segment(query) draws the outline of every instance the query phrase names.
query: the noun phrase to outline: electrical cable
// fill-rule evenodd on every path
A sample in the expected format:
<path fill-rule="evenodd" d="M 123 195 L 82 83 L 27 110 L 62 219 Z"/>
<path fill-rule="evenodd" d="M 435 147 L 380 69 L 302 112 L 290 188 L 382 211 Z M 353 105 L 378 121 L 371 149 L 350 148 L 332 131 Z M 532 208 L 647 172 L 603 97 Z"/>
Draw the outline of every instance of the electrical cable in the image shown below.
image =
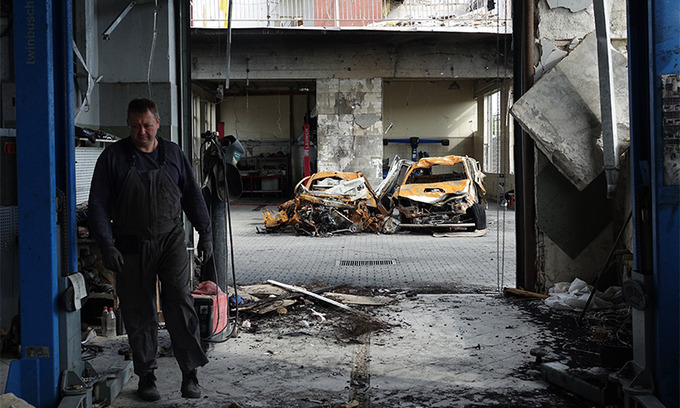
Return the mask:
<path fill-rule="evenodd" d="M 157 31 L 157 24 L 158 4 L 158 0 L 155 0 L 154 16 L 153 21 L 153 31 L 151 47 L 147 71 L 147 82 L 149 98 L 154 100 L 153 93 L 151 83 L 151 73 L 153 62 L 156 45 Z"/>
<path fill-rule="evenodd" d="M 506 176 L 505 171 L 510 169 L 509 162 L 501 163 L 509 158 L 509 147 L 508 149 L 509 138 L 507 134 L 509 127 L 507 122 L 509 109 L 505 110 L 506 115 L 502 115 L 501 103 L 506 91 L 501 75 L 498 59 L 496 62 L 496 79 L 498 94 L 495 102 L 499 118 L 495 122 L 492 114 L 492 126 L 497 126 L 496 154 L 495 153 L 496 170 L 499 177 L 503 181 L 497 183 L 498 190 L 496 196 L 497 202 L 496 215 L 497 225 L 496 231 L 497 249 L 497 289 L 501 294 L 504 286 L 505 258 L 505 238 L 506 232 L 505 228 L 507 207 L 506 196 Z M 500 11 L 498 3 L 496 3 L 496 47 L 497 55 L 500 55 Z M 503 48 L 503 79 L 507 74 L 507 41 L 504 41 Z M 501 207 L 503 208 L 501 221 Z"/>
<path fill-rule="evenodd" d="M 234 0 L 229 0 L 228 8 L 227 23 L 228 27 L 227 33 L 226 56 L 226 67 L 225 90 L 229 90 L 230 86 L 231 55 L 232 33 L 232 5 Z"/>
<path fill-rule="evenodd" d="M 83 99 L 81 104 L 78 108 L 74 116 L 75 120 L 83 112 L 88 112 L 90 107 L 90 102 L 89 98 L 93 90 L 94 85 L 99 82 L 102 78 L 102 76 L 95 78 L 92 74 L 80 51 L 77 46 L 77 45 L 74 39 L 72 42 L 74 52 L 78 60 L 87 74 L 87 87 L 84 94 L 81 95 Z"/>
<path fill-rule="evenodd" d="M 510 139 L 507 133 L 510 128 L 509 123 L 510 95 L 508 91 L 504 91 L 507 99 L 505 113 L 503 122 L 505 125 L 504 129 L 506 134 L 505 153 L 502 157 L 507 157 L 508 160 L 506 168 L 509 174 L 510 169 L 509 160 L 510 154 L 509 147 Z M 504 208 L 502 225 L 503 231 L 501 249 L 502 247 L 501 258 L 501 291 L 504 286 L 505 254 L 505 238 L 506 236 L 505 231 L 507 207 L 508 203 L 505 197 L 506 191 L 504 187 L 504 199 L 506 204 Z M 503 76 L 507 76 L 507 58 L 508 52 L 507 48 L 508 44 L 506 40 L 503 43 L 503 54 L 504 58 L 503 69 Z M 498 22 L 497 27 L 500 32 L 500 9 L 498 15 Z M 507 3 L 504 3 L 503 7 L 507 7 Z M 507 9 L 504 14 L 507 15 Z M 498 8 L 498 3 L 496 3 L 496 4 Z"/>

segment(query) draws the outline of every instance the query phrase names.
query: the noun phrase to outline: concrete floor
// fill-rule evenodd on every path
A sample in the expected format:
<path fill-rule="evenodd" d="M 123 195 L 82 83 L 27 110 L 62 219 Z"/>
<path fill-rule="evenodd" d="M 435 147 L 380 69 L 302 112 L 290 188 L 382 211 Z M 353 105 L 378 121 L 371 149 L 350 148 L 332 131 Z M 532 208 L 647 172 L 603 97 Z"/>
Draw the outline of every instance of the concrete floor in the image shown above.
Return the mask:
<path fill-rule="evenodd" d="M 391 305 L 365 310 L 376 319 L 388 324 L 387 328 L 355 337 L 346 337 L 341 334 L 348 323 L 343 319 L 344 313 L 326 309 L 322 306 L 302 307 L 285 315 L 272 315 L 253 322 L 259 328 L 255 331 L 242 331 L 237 337 L 218 344 L 208 353 L 210 362 L 198 372 L 203 395 L 199 400 L 183 399 L 180 394 L 180 374 L 174 358 L 160 358 L 157 372 L 162 399 L 154 403 L 141 402 L 135 395 L 137 380 L 134 376 L 111 405 L 115 407 L 263 407 L 370 407 L 393 408 L 442 407 L 539 407 L 584 408 L 589 406 L 544 382 L 530 352 L 533 347 L 560 341 L 527 319 L 519 308 L 508 300 L 493 294 L 431 294 L 412 297 L 397 295 Z M 327 321 L 315 322 L 311 308 L 326 313 Z M 97 360 L 109 362 L 116 359 L 102 355 Z M 163 333 L 163 343 L 168 344 L 167 335 Z"/>
<path fill-rule="evenodd" d="M 341 339 L 337 333 L 347 322 L 345 314 L 316 305 L 329 315 L 328 324 L 303 325 L 303 321 L 314 321 L 306 307 L 289 314 L 269 317 L 258 323 L 258 332 L 242 330 L 238 337 L 216 345 L 209 351 L 210 363 L 198 374 L 205 397 L 196 401 L 182 399 L 179 392 L 180 375 L 174 358 L 160 358 L 157 374 L 163 399 L 155 404 L 140 402 L 134 394 L 138 380 L 134 375 L 111 406 L 116 407 L 156 406 L 161 407 L 226 407 L 235 402 L 244 407 L 335 407 L 352 400 L 359 400 L 361 406 L 387 407 L 514 406 L 513 398 L 522 406 L 544 406 L 546 399 L 536 397 L 548 388 L 534 372 L 534 378 L 519 378 L 512 373 L 518 366 L 530 363 L 529 348 L 544 339 L 532 322 L 523 320 L 522 314 L 497 293 L 502 286 L 515 286 L 515 257 L 514 212 L 491 204 L 487 214 L 489 228 L 482 234 L 461 234 L 445 237 L 416 233 L 338 235 L 324 238 L 296 236 L 292 233 L 262 234 L 256 231 L 263 226 L 260 210 L 277 206 L 242 200 L 231 206 L 237 285 L 261 284 L 270 278 L 284 283 L 308 286 L 344 285 L 352 287 L 386 290 L 394 299 L 394 304 L 364 310 L 390 327 L 357 338 Z M 105 349 L 91 362 L 100 373 L 122 358 L 116 352 L 125 342 L 123 337 L 112 340 L 99 337 L 92 341 Z M 367 261 L 394 260 L 397 264 L 385 266 L 339 266 L 341 260 Z M 357 367 L 363 367 L 362 381 L 355 380 Z M 414 298 L 403 295 L 408 290 L 422 294 Z M 169 344 L 166 331 L 161 330 L 161 341 Z M 0 376 L 6 375 L 7 361 L 3 361 Z M 561 400 L 562 406 L 572 406 Z"/>

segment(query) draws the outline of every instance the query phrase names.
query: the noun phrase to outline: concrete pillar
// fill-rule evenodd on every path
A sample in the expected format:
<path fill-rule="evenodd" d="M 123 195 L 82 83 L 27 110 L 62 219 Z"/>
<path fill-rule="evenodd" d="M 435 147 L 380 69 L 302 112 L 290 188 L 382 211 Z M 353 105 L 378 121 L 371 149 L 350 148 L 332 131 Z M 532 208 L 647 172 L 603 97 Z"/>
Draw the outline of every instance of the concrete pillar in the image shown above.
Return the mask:
<path fill-rule="evenodd" d="M 383 103 L 382 78 L 365 78 L 345 79 L 330 78 L 317 80 L 318 146 L 318 171 L 337 171 L 354 172 L 359 171 L 365 174 L 372 186 L 377 187 L 382 177 L 383 137 L 382 110 Z"/>

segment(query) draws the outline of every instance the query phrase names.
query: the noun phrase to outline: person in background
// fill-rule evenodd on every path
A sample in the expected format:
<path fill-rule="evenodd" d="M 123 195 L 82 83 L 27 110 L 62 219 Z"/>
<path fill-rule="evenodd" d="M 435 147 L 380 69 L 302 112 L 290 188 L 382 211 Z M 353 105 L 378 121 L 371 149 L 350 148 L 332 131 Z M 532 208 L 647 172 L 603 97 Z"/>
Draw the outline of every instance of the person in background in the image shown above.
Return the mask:
<path fill-rule="evenodd" d="M 139 376 L 137 395 L 145 401 L 154 401 L 161 398 L 154 373 L 157 367 L 158 327 L 156 301 L 156 277 L 160 282 L 160 296 L 165 323 L 170 336 L 174 355 L 182 372 L 181 393 L 184 398 L 200 398 L 201 394 L 197 377 L 197 368 L 205 365 L 208 360 L 201 343 L 198 320 L 190 291 L 191 273 L 182 216 L 183 211 L 199 234 L 197 255 L 206 260 L 212 256 L 212 233 L 210 220 L 205 202 L 193 174 L 189 160 L 177 144 L 158 136 L 160 121 L 156 104 L 152 100 L 140 98 L 129 102 L 127 113 L 129 136 L 110 145 L 102 153 L 97 161 L 93 175 L 88 204 L 89 228 L 101 250 L 104 265 L 116 273 L 116 289 L 133 359 L 135 374 Z"/>

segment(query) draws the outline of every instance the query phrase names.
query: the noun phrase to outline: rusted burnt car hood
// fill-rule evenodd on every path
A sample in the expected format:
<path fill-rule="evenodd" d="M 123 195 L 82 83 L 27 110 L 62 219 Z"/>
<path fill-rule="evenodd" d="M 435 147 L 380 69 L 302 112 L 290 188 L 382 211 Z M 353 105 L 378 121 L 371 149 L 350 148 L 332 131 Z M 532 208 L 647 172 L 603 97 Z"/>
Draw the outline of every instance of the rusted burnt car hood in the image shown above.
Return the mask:
<path fill-rule="evenodd" d="M 485 198 L 486 190 L 483 182 L 484 176 L 477 161 L 467 156 L 424 157 L 411 166 L 400 185 L 396 187 L 392 196 L 393 206 L 400 214 L 402 228 L 424 227 L 456 229 L 460 228 L 475 229 L 486 229 Z"/>
<path fill-rule="evenodd" d="M 413 184 L 400 187 L 398 196 L 402 197 L 406 197 L 412 200 L 428 204 L 434 204 L 442 200 L 451 195 L 462 196 L 470 189 L 470 181 L 455 181 L 453 182 L 446 182 L 422 184 Z"/>

